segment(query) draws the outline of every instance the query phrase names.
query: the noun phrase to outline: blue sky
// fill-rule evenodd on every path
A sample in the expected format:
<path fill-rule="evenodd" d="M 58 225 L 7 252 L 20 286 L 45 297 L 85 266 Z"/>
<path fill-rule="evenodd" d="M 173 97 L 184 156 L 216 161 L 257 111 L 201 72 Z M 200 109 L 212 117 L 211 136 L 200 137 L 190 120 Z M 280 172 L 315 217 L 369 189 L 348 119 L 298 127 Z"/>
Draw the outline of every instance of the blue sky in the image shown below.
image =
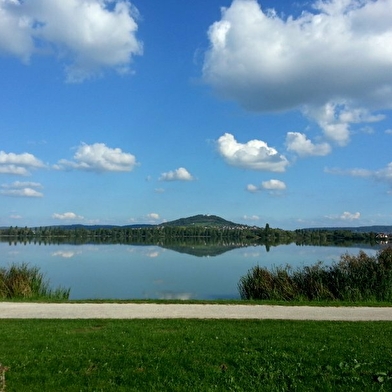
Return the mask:
<path fill-rule="evenodd" d="M 215 214 L 234 222 L 289 229 L 319 226 L 354 226 L 392 223 L 392 0 L 267 1 L 243 0 L 168 0 L 162 1 L 64 0 L 0 0 L 0 226 L 38 226 L 75 223 L 102 224 L 158 223 L 197 214 Z"/>

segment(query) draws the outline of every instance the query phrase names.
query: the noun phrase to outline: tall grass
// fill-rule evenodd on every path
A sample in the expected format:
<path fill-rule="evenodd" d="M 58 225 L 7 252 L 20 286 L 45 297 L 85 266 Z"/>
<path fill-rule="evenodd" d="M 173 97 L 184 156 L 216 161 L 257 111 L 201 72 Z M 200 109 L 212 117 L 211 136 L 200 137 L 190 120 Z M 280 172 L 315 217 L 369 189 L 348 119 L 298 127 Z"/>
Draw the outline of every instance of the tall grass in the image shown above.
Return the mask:
<path fill-rule="evenodd" d="M 14 264 L 8 268 L 0 268 L 0 299 L 53 299 L 62 300 L 69 299 L 70 289 L 58 288 L 52 290 L 49 286 L 49 282 L 40 271 L 38 267 L 32 267 L 25 263 L 18 265 Z"/>
<path fill-rule="evenodd" d="M 378 301 L 392 301 L 392 246 L 378 252 L 376 256 L 370 256 L 361 250 L 357 256 L 346 253 L 342 255 L 339 261 L 327 266 L 320 262 L 310 266 L 306 266 L 295 270 L 288 265 L 284 267 L 276 267 L 270 270 L 257 266 L 252 269 L 239 280 L 238 287 L 241 299 L 256 299 L 288 301 L 292 300 L 299 301 L 303 300 L 312 301 Z"/>

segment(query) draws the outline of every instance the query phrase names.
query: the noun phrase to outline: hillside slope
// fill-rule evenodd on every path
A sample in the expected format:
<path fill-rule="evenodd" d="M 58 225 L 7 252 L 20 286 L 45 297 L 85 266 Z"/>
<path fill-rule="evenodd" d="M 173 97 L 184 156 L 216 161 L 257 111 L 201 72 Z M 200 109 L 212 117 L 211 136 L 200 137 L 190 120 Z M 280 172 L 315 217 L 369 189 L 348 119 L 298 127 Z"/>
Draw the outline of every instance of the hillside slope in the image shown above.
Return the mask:
<path fill-rule="evenodd" d="M 229 221 L 215 215 L 204 215 L 201 214 L 186 218 L 182 218 L 172 221 L 161 224 L 161 226 L 185 226 L 183 227 L 192 226 L 215 227 L 225 227 L 223 226 L 232 227 L 237 227 L 242 225 Z"/>

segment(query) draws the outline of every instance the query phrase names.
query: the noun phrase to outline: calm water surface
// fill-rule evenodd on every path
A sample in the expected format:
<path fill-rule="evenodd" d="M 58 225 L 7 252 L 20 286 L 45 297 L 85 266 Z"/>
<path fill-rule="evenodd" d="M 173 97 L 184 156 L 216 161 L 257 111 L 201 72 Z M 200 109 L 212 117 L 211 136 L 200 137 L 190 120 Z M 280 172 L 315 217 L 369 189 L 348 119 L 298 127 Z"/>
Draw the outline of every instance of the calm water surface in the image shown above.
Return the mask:
<path fill-rule="evenodd" d="M 5 267 L 13 263 L 26 262 L 33 266 L 38 266 L 50 281 L 52 287 L 62 286 L 71 289 L 70 299 L 239 299 L 237 285 L 240 278 L 256 265 L 268 267 L 289 264 L 294 267 L 313 264 L 320 260 L 328 264 L 338 260 L 343 253 L 357 254 L 361 248 L 298 246 L 294 244 L 271 247 L 268 253 L 264 246 L 258 246 L 234 249 L 217 256 L 201 257 L 162 248 L 157 246 L 107 245 L 45 245 L 0 243 L 0 267 Z M 374 248 L 366 248 L 366 254 L 375 255 L 378 249 Z"/>

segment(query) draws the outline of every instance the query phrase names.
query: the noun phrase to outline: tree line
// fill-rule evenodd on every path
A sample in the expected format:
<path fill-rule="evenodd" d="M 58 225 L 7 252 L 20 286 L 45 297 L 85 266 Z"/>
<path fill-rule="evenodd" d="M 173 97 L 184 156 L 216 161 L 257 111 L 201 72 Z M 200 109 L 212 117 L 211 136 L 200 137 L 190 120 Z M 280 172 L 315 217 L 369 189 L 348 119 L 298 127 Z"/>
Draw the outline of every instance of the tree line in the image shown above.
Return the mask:
<path fill-rule="evenodd" d="M 264 228 L 253 226 L 214 227 L 210 226 L 149 226 L 136 228 L 132 227 L 89 228 L 84 226 L 79 227 L 67 228 L 60 226 L 31 228 L 14 226 L 7 228 L 0 229 L 0 240 L 11 242 L 28 242 L 69 243 L 157 243 L 186 242 L 199 241 L 215 243 L 219 242 L 248 243 L 273 245 L 295 243 L 299 245 L 347 245 L 355 243 L 366 243 L 373 244 L 377 242 L 376 233 L 363 233 L 346 230 L 330 230 L 324 229 L 316 230 L 300 229 L 292 231 L 272 228 L 267 224 Z"/>

